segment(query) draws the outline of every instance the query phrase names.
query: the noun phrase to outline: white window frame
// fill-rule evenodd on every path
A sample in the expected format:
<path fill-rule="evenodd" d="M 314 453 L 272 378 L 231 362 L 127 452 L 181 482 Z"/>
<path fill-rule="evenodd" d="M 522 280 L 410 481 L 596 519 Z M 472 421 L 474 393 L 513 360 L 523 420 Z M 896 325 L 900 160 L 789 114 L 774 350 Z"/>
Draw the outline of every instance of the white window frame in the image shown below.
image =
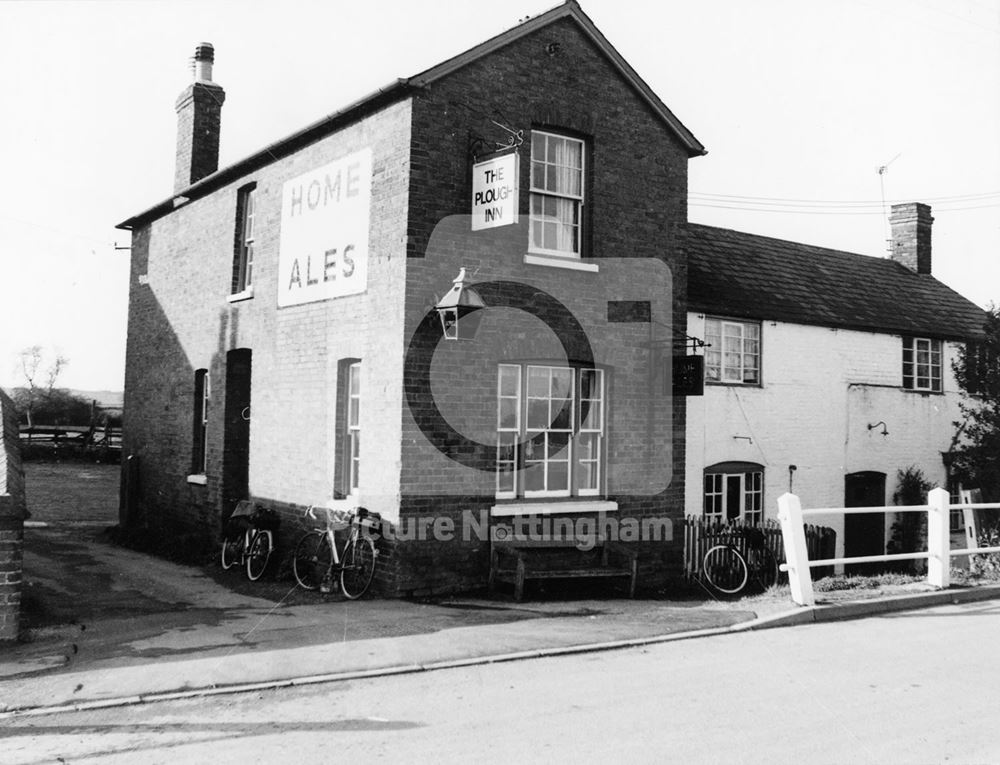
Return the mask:
<path fill-rule="evenodd" d="M 211 394 L 210 387 L 210 376 L 207 369 L 199 369 L 195 371 L 196 391 L 198 386 L 198 380 L 201 379 L 201 398 L 195 403 L 198 407 L 197 424 L 198 430 L 195 434 L 195 444 L 200 450 L 200 464 L 193 464 L 192 468 L 195 475 L 207 475 L 208 449 L 208 429 L 210 398 Z"/>
<path fill-rule="evenodd" d="M 347 368 L 347 390 L 345 420 L 345 429 L 346 441 L 345 445 L 346 481 L 348 493 L 355 496 L 359 490 L 360 464 L 360 443 L 361 371 L 361 362 L 353 362 Z"/>
<path fill-rule="evenodd" d="M 706 521 L 724 524 L 736 521 L 752 525 L 760 525 L 763 520 L 763 470 L 748 469 L 743 471 L 705 471 L 703 482 L 703 516 Z M 737 518 L 728 518 L 727 510 L 731 478 L 738 482 L 740 514 Z"/>
<path fill-rule="evenodd" d="M 521 411 L 522 401 L 521 378 L 521 365 L 501 364 L 498 366 L 497 389 L 497 453 L 496 476 L 496 497 L 502 499 L 512 499 L 516 497 L 521 428 Z M 515 381 L 514 394 L 505 393 L 504 378 Z M 512 424 L 504 418 L 505 409 L 512 409 L 514 420 Z"/>
<path fill-rule="evenodd" d="M 236 256 L 236 276 L 233 294 L 241 294 L 252 290 L 256 208 L 256 184 L 252 184 L 239 190 L 238 195 L 239 220 L 237 221 L 238 229 L 238 240 Z"/>
<path fill-rule="evenodd" d="M 525 440 L 523 460 L 525 478 L 530 470 L 541 467 L 544 489 L 523 490 L 524 498 L 555 497 L 571 497 L 574 480 L 573 440 L 576 406 L 576 371 L 570 367 L 550 365 L 526 365 L 525 370 L 525 400 L 524 430 Z M 569 382 L 569 410 L 565 427 L 553 427 L 553 407 L 567 400 L 554 394 L 555 381 L 568 372 Z M 531 395 L 531 382 L 532 372 L 545 374 L 546 390 L 543 395 Z M 532 404 L 544 404 L 545 414 L 543 418 L 549 423 L 547 427 L 532 423 Z M 565 464 L 565 486 L 558 486 L 552 476 L 555 467 Z M 566 448 L 551 455 L 552 441 L 566 438 Z"/>
<path fill-rule="evenodd" d="M 574 386 L 579 396 L 578 433 L 574 443 L 577 453 L 573 462 L 574 477 L 573 482 L 579 496 L 596 496 L 600 495 L 604 477 L 604 430 L 605 408 L 607 404 L 604 376 L 604 370 L 593 368 L 582 368 L 577 370 Z M 585 374 L 593 374 L 597 383 L 596 388 L 597 396 L 583 396 L 583 378 Z M 588 487 L 582 487 L 583 465 L 588 465 L 596 474 Z M 583 401 L 589 402 L 587 420 L 583 419 Z M 588 451 L 584 453 L 584 442 L 595 444 Z"/>
<path fill-rule="evenodd" d="M 605 433 L 607 400 L 605 375 L 603 369 L 544 364 L 499 364 L 497 379 L 497 434 L 496 495 L 497 499 L 573 497 L 593 497 L 602 495 L 606 469 Z M 557 370 L 570 372 L 569 427 L 551 428 L 529 427 L 529 407 L 531 402 L 546 402 L 546 417 L 552 426 L 553 405 L 566 399 L 553 396 L 553 381 Z M 527 396 L 529 376 L 543 370 L 548 374 L 548 389 L 545 396 Z M 544 489 L 529 489 L 525 488 L 528 463 L 542 467 Z M 550 469 L 555 463 L 566 463 L 567 485 L 554 487 L 549 483 Z M 548 450 L 551 434 L 565 434 L 568 445 L 551 460 Z M 589 396 L 582 397 L 583 375 L 592 375 L 597 384 L 590 386 Z M 542 457 L 533 459 L 529 455 L 531 440 L 539 441 Z M 581 423 L 582 401 L 589 402 L 587 418 Z M 585 475 L 591 479 L 582 485 Z"/>
<path fill-rule="evenodd" d="M 917 337 L 902 337 L 902 373 L 903 387 L 909 390 L 938 393 L 943 391 L 943 345 L 941 340 Z M 927 354 L 922 361 L 921 354 Z"/>
<path fill-rule="evenodd" d="M 530 164 L 529 223 L 529 238 L 528 249 L 529 253 L 561 258 L 579 259 L 582 254 L 584 226 L 584 215 L 586 167 L 586 146 L 584 140 L 561 134 L 533 129 Z M 546 226 L 560 226 L 559 220 L 547 215 L 536 213 L 536 204 L 544 204 L 546 200 L 569 202 L 575 212 L 575 222 L 570 226 L 576 230 L 572 249 L 551 248 L 535 243 L 536 232 L 541 231 L 543 243 Z M 547 160 L 547 151 L 544 157 L 535 157 L 536 139 L 540 139 L 547 150 L 550 141 L 559 141 L 578 145 L 580 153 L 580 165 L 578 169 L 568 165 L 561 165 Z M 579 195 L 565 189 L 549 188 L 546 180 L 545 185 L 536 184 L 537 169 L 541 169 L 547 180 L 549 168 L 555 168 L 558 186 L 558 168 L 575 172 L 578 176 Z"/>
<path fill-rule="evenodd" d="M 761 326 L 760 322 L 728 319 L 717 317 L 705 317 L 705 379 L 708 383 L 758 386 L 762 384 L 761 366 L 762 359 Z M 731 340 L 738 340 L 738 350 L 727 346 Z M 738 357 L 737 363 L 728 363 L 734 355 Z"/>

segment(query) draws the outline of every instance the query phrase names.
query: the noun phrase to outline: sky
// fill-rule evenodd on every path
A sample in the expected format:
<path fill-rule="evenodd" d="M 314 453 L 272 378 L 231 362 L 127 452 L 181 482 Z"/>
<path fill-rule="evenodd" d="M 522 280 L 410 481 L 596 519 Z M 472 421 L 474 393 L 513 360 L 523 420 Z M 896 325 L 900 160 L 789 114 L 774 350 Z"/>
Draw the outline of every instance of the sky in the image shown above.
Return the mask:
<path fill-rule="evenodd" d="M 399 77 L 411 76 L 554 6 L 553 0 L 519 0 L 498 4 L 372 0 L 363 3 L 291 1 L 0 2 L 0 90 L 5 102 L 0 127 L 0 387 L 20 385 L 19 351 L 35 344 L 69 359 L 58 385 L 82 390 L 122 390 L 124 372 L 130 235 L 114 225 L 166 198 L 172 193 L 176 123 L 174 101 L 191 79 L 188 61 L 201 40 L 216 46 L 214 80 L 226 89 L 219 166 L 229 165 Z M 1000 0 L 609 0 L 582 0 L 581 6 L 602 32 L 710 153 L 689 162 L 690 221 L 877 256 L 885 255 L 888 230 L 883 203 L 922 201 L 933 206 L 934 275 L 982 307 L 1000 300 Z"/>

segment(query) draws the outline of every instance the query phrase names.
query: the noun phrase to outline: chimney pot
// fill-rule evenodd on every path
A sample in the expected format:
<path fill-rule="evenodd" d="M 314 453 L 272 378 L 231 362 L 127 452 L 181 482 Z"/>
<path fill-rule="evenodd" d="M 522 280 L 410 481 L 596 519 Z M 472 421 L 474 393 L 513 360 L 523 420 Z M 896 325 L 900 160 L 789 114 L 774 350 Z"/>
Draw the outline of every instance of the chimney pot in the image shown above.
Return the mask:
<path fill-rule="evenodd" d="M 922 203 L 906 203 L 891 206 L 890 222 L 892 231 L 892 250 L 891 259 L 904 265 L 911 270 L 920 274 L 930 274 L 932 269 L 931 248 L 931 231 L 934 218 L 931 214 L 931 207 Z"/>
<path fill-rule="evenodd" d="M 206 82 L 212 82 L 212 73 L 214 61 L 214 47 L 211 43 L 203 42 L 196 46 L 194 58 L 195 68 L 195 81 Z"/>

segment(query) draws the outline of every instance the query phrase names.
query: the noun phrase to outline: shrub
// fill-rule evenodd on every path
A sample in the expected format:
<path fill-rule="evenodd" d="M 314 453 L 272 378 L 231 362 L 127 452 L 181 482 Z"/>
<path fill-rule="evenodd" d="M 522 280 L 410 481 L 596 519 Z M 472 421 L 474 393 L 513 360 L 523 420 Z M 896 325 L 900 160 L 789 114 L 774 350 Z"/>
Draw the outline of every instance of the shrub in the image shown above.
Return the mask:
<path fill-rule="evenodd" d="M 886 546 L 886 554 L 897 554 L 918 552 L 927 550 L 927 513 L 907 512 L 897 514 L 892 524 L 889 541 Z M 892 498 L 893 504 L 901 506 L 926 504 L 928 491 L 935 485 L 925 480 L 922 470 L 914 466 L 897 471 L 897 487 Z M 899 561 L 888 564 L 890 570 L 906 573 L 919 573 L 924 569 L 923 561 Z"/>
<path fill-rule="evenodd" d="M 970 573 L 975 576 L 980 576 L 985 578 L 996 579 L 1000 578 L 1000 553 L 988 553 L 970 556 Z M 993 526 L 979 533 L 978 541 L 979 547 L 991 547 L 1000 546 L 1000 526 Z"/>

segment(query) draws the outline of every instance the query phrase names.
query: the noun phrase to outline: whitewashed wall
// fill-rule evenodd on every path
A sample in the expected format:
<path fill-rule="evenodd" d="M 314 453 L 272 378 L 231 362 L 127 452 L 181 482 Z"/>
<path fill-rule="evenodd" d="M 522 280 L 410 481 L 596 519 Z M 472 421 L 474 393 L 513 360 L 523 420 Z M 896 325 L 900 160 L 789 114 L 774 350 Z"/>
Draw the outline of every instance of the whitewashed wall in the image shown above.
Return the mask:
<path fill-rule="evenodd" d="M 802 499 L 803 507 L 838 507 L 844 504 L 844 475 L 859 471 L 878 471 L 886 474 L 886 503 L 891 502 L 897 471 L 915 465 L 929 481 L 944 485 L 946 478 L 941 453 L 948 450 L 955 430 L 960 396 L 950 367 L 959 347 L 944 343 L 943 394 L 923 394 L 902 389 L 902 342 L 900 336 L 764 321 L 762 325 L 762 386 L 706 385 L 704 397 L 688 397 L 686 513 L 701 514 L 704 467 L 724 461 L 749 461 L 764 465 L 765 518 L 777 515 L 777 496 L 789 490 L 789 465 L 795 465 L 792 488 Z M 812 520 L 837 529 L 839 555 L 843 553 L 843 516 Z M 688 335 L 704 338 L 704 315 L 688 314 Z M 881 435 L 882 427 L 869 431 L 867 424 L 885 422 L 889 435 Z"/>

